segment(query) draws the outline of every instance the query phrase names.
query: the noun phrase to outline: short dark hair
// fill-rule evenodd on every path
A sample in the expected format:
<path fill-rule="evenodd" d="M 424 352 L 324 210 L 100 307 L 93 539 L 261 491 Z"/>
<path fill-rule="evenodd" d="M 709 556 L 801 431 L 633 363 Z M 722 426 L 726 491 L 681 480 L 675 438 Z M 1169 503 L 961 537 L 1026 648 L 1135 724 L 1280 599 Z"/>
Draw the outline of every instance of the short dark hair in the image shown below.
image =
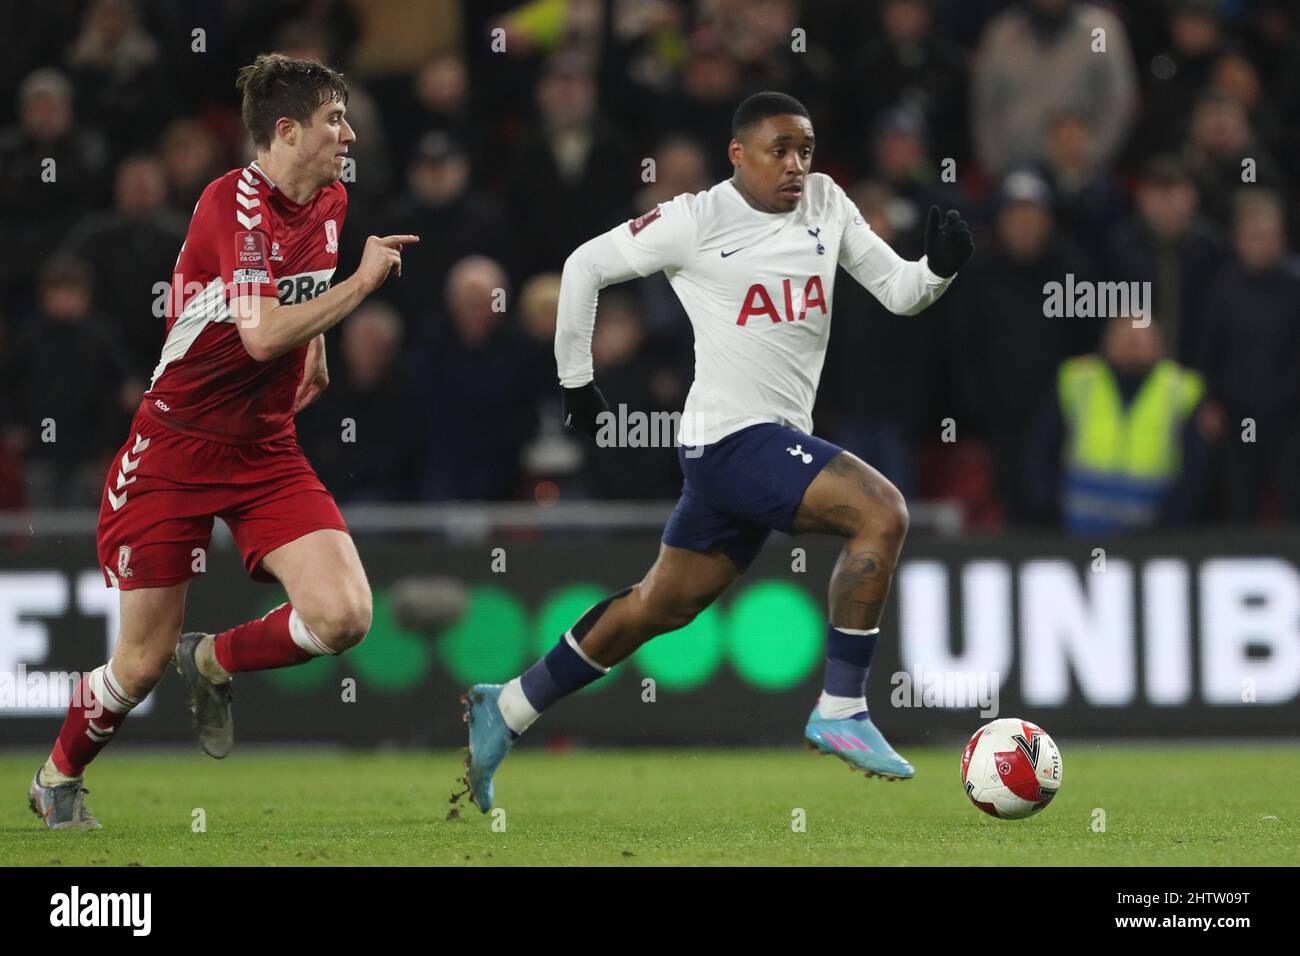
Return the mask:
<path fill-rule="evenodd" d="M 269 148 L 278 118 L 286 116 L 308 126 L 315 111 L 330 100 L 347 104 L 348 90 L 342 74 L 312 60 L 291 58 L 282 54 L 260 54 L 253 64 L 245 66 L 239 71 L 236 88 L 242 92 L 242 115 L 243 121 L 257 147 Z"/>
<path fill-rule="evenodd" d="M 797 99 L 787 94 L 773 91 L 765 91 L 751 95 L 741 102 L 733 116 L 732 125 L 732 138 L 740 138 L 742 134 L 761 121 L 771 116 L 782 115 L 796 115 L 811 119 L 805 106 Z"/>

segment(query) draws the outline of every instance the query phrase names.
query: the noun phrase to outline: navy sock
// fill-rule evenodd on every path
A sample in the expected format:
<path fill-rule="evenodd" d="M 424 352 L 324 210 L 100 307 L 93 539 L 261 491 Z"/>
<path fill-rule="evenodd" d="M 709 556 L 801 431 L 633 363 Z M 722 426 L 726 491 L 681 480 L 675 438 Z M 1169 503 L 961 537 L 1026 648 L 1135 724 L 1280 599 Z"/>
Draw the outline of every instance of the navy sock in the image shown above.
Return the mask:
<path fill-rule="evenodd" d="M 581 689 L 604 675 L 608 670 L 592 663 L 578 650 L 577 645 L 613 601 L 630 593 L 628 588 L 603 600 L 588 610 L 561 640 L 547 654 L 520 676 L 520 687 L 529 704 L 539 713 L 560 699 Z"/>
<path fill-rule="evenodd" d="M 855 698 L 864 696 L 867 676 L 879 637 L 879 629 L 875 628 L 865 631 L 850 631 L 829 625 L 827 636 L 827 656 L 824 689 L 827 694 L 837 697 Z"/>
<path fill-rule="evenodd" d="M 530 705 L 540 713 L 560 699 L 595 681 L 606 673 L 589 664 L 568 641 L 566 636 L 542 658 L 520 676 L 521 688 Z"/>

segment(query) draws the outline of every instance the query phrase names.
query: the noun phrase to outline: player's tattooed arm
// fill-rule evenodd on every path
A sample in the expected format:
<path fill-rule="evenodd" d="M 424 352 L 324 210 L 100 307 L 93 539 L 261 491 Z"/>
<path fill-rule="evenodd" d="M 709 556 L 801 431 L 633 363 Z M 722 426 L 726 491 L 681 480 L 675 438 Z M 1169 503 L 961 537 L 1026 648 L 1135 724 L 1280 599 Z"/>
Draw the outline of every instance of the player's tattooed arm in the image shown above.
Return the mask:
<path fill-rule="evenodd" d="M 308 343 L 343 319 L 384 282 L 392 270 L 400 276 L 402 245 L 419 242 L 419 237 L 411 235 L 368 237 L 357 272 L 319 296 L 293 305 L 281 305 L 275 297 L 233 295 L 230 300 L 230 310 L 245 348 L 253 359 L 260 362 L 269 361 Z"/>

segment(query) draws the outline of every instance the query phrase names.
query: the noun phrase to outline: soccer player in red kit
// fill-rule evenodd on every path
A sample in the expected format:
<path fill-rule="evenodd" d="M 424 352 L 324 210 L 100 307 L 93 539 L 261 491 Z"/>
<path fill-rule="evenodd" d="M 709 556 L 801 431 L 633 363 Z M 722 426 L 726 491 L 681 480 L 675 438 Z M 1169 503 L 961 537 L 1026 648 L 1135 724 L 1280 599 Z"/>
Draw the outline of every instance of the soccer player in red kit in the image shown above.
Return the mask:
<path fill-rule="evenodd" d="M 162 354 L 129 433 L 107 476 L 98 526 L 98 554 L 107 585 L 120 590 L 120 632 L 111 659 L 81 679 L 52 752 L 31 783 L 30 804 L 49 828 L 99 828 L 84 802 L 83 771 L 173 662 L 186 681 L 203 750 L 222 758 L 232 747 L 231 674 L 300 664 L 315 656 L 341 653 L 362 640 L 371 623 L 371 594 L 365 574 L 340 512 L 297 445 L 294 416 L 328 384 L 323 335 L 401 267 L 400 249 L 417 236 L 368 237 L 357 272 L 332 285 L 348 198 L 340 179 L 353 132 L 346 119 L 347 88 L 341 75 L 316 62 L 271 54 L 240 70 L 242 115 L 257 151 L 257 160 L 210 183 L 197 204 L 173 274 Z M 188 580 L 201 570 L 215 516 L 226 521 L 251 577 L 283 584 L 290 600 L 261 618 L 215 634 L 181 633 Z"/>

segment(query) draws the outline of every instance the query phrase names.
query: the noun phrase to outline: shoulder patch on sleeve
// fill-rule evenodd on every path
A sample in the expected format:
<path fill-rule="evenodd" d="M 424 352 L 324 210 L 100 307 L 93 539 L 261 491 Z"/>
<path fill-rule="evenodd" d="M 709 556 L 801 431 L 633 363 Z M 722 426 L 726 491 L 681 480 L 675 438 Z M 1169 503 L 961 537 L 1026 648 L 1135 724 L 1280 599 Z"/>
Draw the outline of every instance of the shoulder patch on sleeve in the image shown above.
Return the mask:
<path fill-rule="evenodd" d="M 660 206 L 656 206 L 654 209 L 634 219 L 630 220 L 628 224 L 632 236 L 636 236 L 641 231 L 662 216 L 662 210 Z"/>
<path fill-rule="evenodd" d="M 269 276 L 264 234 L 253 231 L 242 231 L 235 234 L 235 267 L 233 271 L 232 281 L 237 284 L 247 283 L 269 282 Z"/>

